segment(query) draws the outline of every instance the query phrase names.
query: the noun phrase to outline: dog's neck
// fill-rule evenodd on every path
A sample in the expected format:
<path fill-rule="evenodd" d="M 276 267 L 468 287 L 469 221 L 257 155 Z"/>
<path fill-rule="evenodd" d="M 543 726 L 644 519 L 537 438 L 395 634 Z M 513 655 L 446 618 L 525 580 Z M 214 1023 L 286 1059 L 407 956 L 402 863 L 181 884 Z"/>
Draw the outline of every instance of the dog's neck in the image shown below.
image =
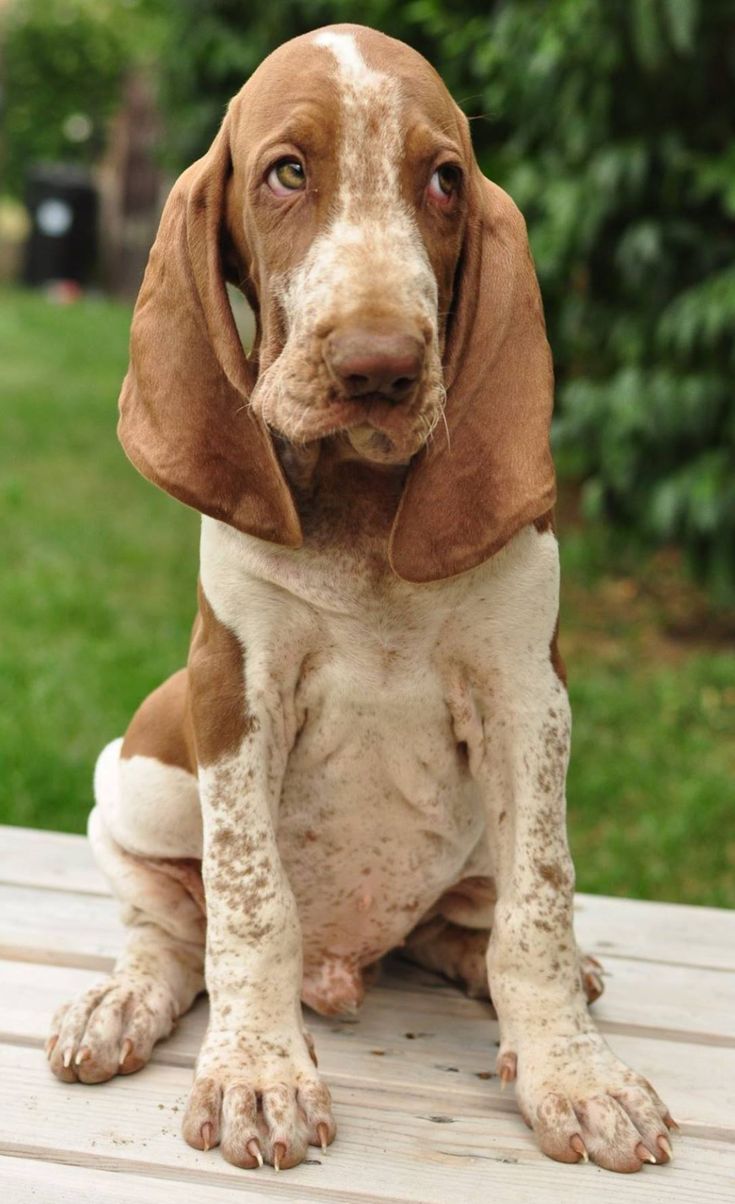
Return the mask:
<path fill-rule="evenodd" d="M 343 543 L 358 552 L 364 543 L 384 545 L 386 557 L 388 540 L 408 470 L 408 464 L 390 465 L 371 463 L 354 450 L 346 436 L 336 435 L 301 447 L 279 438 L 275 442 L 280 462 L 293 494 L 306 542 L 316 541 L 322 544 L 328 534 L 330 542 Z"/>

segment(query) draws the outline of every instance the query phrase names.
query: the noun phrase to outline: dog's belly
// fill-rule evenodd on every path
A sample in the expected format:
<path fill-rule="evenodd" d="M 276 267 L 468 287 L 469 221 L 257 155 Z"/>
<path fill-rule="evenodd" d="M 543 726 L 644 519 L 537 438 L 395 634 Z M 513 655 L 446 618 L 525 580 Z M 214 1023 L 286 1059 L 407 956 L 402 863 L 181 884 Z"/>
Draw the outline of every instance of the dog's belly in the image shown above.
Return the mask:
<path fill-rule="evenodd" d="M 391 697 L 390 691 L 369 704 L 339 694 L 324 705 L 309 708 L 310 717 L 290 758 L 282 797 L 278 837 L 279 849 L 298 904 L 304 943 L 304 998 L 320 1011 L 341 1011 L 360 1001 L 363 969 L 403 940 L 443 893 L 459 880 L 483 832 L 484 821 L 478 795 L 452 733 L 447 711 L 439 692 L 425 689 L 422 695 Z"/>

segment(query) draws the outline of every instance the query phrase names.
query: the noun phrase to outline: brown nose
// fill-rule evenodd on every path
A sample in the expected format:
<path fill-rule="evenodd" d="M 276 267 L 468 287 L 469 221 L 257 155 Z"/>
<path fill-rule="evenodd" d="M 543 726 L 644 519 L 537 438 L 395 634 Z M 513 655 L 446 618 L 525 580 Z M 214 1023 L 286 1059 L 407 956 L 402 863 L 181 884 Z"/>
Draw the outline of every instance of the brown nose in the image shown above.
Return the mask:
<path fill-rule="evenodd" d="M 379 332 L 357 328 L 332 332 L 326 343 L 324 355 L 330 373 L 342 392 L 352 399 L 377 393 L 395 403 L 407 401 L 414 393 L 420 376 L 424 357 L 424 345 L 417 336 L 405 333 Z"/>

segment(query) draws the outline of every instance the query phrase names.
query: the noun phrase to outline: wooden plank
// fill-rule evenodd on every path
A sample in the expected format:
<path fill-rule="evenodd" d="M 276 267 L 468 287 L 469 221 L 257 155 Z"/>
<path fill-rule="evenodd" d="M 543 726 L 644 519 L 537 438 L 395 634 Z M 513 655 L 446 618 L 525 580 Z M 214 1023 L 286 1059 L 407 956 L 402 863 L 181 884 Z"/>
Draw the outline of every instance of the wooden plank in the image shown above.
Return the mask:
<path fill-rule="evenodd" d="M 11 1204 L 132 1204 L 172 1204 L 186 1188 L 178 1178 L 156 1178 L 142 1174 L 121 1172 L 117 1167 L 105 1169 L 18 1157 L 0 1156 L 0 1198 Z M 285 1185 L 282 1189 L 278 1181 L 267 1183 L 267 1193 L 255 1177 L 243 1173 L 243 1180 L 235 1187 L 195 1182 L 195 1204 L 238 1204 L 242 1199 L 294 1201 L 294 1193 Z M 304 1200 L 322 1200 L 330 1198 L 316 1191 L 301 1195 Z"/>
<path fill-rule="evenodd" d="M 677 1143 L 677 1161 L 668 1167 L 651 1167 L 624 1181 L 593 1166 L 565 1166 L 544 1160 L 519 1118 L 476 1107 L 441 1119 L 426 1110 L 426 1101 L 403 1092 L 352 1090 L 336 1087 L 334 1095 L 341 1125 L 338 1140 L 325 1157 L 315 1150 L 309 1163 L 279 1176 L 277 1190 L 290 1192 L 292 1199 L 419 1201 L 423 1204 L 449 1204 L 457 1200 L 486 1204 L 489 1195 L 496 1204 L 537 1204 L 538 1198 L 619 1204 L 622 1190 L 631 1203 L 661 1199 L 689 1204 L 723 1204 L 731 1199 L 735 1172 L 735 1149 L 727 1143 L 685 1137 Z M 36 1051 L 6 1046 L 0 1048 L 0 1113 L 3 1117 L 3 1151 L 26 1158 L 37 1158 L 176 1180 L 177 1187 L 196 1199 L 199 1185 L 237 1187 L 252 1177 L 262 1184 L 265 1197 L 274 1181 L 273 1171 L 243 1172 L 227 1165 L 215 1150 L 205 1154 L 189 1149 L 178 1135 L 189 1075 L 184 1069 L 154 1065 L 144 1075 L 116 1080 L 102 1089 L 82 1089 L 53 1081 L 37 1063 Z"/>
<path fill-rule="evenodd" d="M 0 881 L 10 884 L 72 890 L 80 893 L 109 895 L 110 891 L 106 881 L 96 866 L 86 837 L 69 834 L 0 825 Z"/>
<path fill-rule="evenodd" d="M 53 964 L 74 964 L 94 969 L 108 969 L 121 945 L 120 904 L 110 896 L 97 896 L 53 889 L 40 890 L 26 886 L 0 885 L 0 958 L 47 962 Z"/>
<path fill-rule="evenodd" d="M 581 948 L 602 958 L 622 957 L 729 971 L 735 970 L 735 911 L 579 894 L 576 899 L 575 928 Z"/>
<path fill-rule="evenodd" d="M 655 962 L 651 964 L 632 959 L 606 958 L 603 963 L 604 994 L 593 1006 L 592 1013 L 605 1032 L 641 1033 L 674 1040 L 684 1039 L 735 1047 L 735 974 Z M 439 976 L 414 966 L 393 955 L 385 964 L 388 969 L 381 979 L 385 986 L 405 992 L 430 991 L 436 994 L 457 995 L 457 988 Z"/>
<path fill-rule="evenodd" d="M 658 1035 L 675 1039 L 679 1034 L 688 1040 L 735 1045 L 735 976 L 716 970 L 693 970 L 662 963 L 649 964 L 612 957 L 607 964 L 606 993 L 594 1008 L 602 1027 L 609 1031 Z M 38 891 L 28 887 L 0 886 L 0 958 L 38 962 L 107 971 L 122 945 L 122 930 L 118 917 L 118 904 L 111 899 L 48 889 Z M 391 973 L 398 976 L 399 989 L 418 994 L 443 992 L 449 1008 L 462 1008 L 462 994 L 442 979 L 413 967 L 402 968 L 395 959 Z M 392 975 L 386 974 L 384 981 L 389 987 Z"/>
<path fill-rule="evenodd" d="M 724 970 L 735 970 L 735 911 L 613 898 L 580 894 L 577 898 L 576 923 L 578 938 L 585 949 L 602 957 L 622 957 Z M 85 837 L 42 832 L 0 826 L 0 882 L 21 886 L 41 886 L 65 891 L 73 888 L 78 893 L 107 893 L 104 881 L 95 866 Z"/>
<path fill-rule="evenodd" d="M 446 999 L 429 993 L 415 997 L 378 987 L 371 991 L 357 1019 L 347 1022 L 308 1015 L 308 1024 L 314 1036 L 322 1070 L 330 1083 L 381 1088 L 435 1098 L 431 1107 L 440 1112 L 448 1100 L 454 1106 L 491 1104 L 494 1111 L 515 1112 L 513 1093 L 501 1094 L 494 1073 L 497 1026 L 481 1003 L 456 996 L 459 1007 L 447 1009 Z M 687 1134 L 735 1140 L 735 1050 L 615 1034 L 608 1036 L 615 1053 L 653 1081 Z M 89 987 L 99 976 L 88 971 L 17 963 L 0 963 L 0 1039 L 30 1045 L 40 1050 L 48 1034 L 51 1017 L 58 1004 Z M 155 1061 L 191 1069 L 202 1041 L 208 1008 L 204 999 L 181 1022 L 171 1038 L 156 1048 Z"/>

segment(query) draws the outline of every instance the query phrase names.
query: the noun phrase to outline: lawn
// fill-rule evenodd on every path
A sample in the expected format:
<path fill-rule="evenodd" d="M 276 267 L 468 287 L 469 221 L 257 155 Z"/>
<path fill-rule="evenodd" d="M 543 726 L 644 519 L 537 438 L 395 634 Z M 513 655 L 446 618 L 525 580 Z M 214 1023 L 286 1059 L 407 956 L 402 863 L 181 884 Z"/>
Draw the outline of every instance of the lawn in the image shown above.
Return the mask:
<path fill-rule="evenodd" d="M 83 831 L 89 806 L 92 767 L 99 747 L 122 731 L 139 700 L 184 660 L 195 605 L 197 517 L 144 482 L 128 464 L 115 439 L 116 396 L 126 365 L 129 310 L 123 305 L 91 300 L 60 308 L 33 294 L 0 292 L 0 511 L 6 568 L 0 583 L 0 822 Z M 569 783 L 570 830 L 581 890 L 715 905 L 735 905 L 735 625 L 728 616 L 713 616 L 669 553 L 644 563 L 612 566 L 603 532 L 583 526 L 569 503 L 562 506 L 562 648 L 569 670 L 574 719 L 573 757 Z"/>

